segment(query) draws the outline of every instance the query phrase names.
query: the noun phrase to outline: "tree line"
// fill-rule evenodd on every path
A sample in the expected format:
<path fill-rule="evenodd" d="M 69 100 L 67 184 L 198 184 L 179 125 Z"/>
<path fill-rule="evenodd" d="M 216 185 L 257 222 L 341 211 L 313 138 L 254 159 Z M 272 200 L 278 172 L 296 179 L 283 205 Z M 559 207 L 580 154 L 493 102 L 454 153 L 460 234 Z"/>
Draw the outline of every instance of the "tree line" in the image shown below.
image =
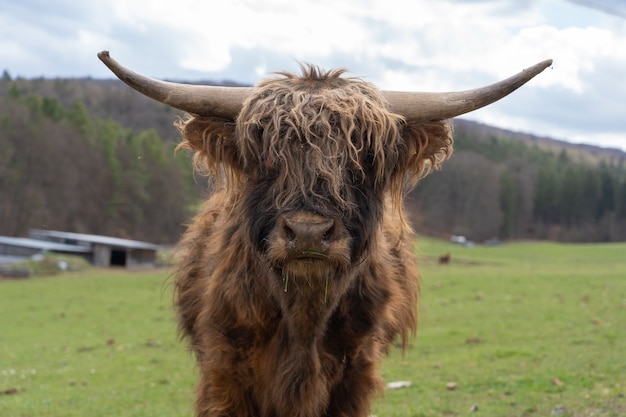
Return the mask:
<path fill-rule="evenodd" d="M 39 228 L 109 235 L 161 243 L 169 243 L 176 240 L 198 197 L 190 169 L 189 155 L 174 152 L 173 141 L 164 141 L 156 131 L 151 129 L 134 132 L 113 120 L 90 116 L 84 104 L 76 100 L 66 107 L 55 98 L 24 92 L 13 83 L 0 99 L 0 235 L 25 236 L 30 228 Z"/>
<path fill-rule="evenodd" d="M 444 164 L 441 170 L 422 180 L 410 197 L 417 228 L 434 235 L 463 235 L 478 241 L 493 239 L 545 239 L 574 242 L 626 241 L 626 154 L 620 151 L 595 149 L 559 143 L 555 141 L 500 130 L 460 120 L 455 123 L 455 151 L 451 159 Z"/>
<path fill-rule="evenodd" d="M 202 178 L 193 177 L 189 154 L 173 151 L 179 136 L 172 124 L 179 112 L 141 96 L 115 80 L 67 79 L 12 79 L 6 72 L 0 80 L 0 235 L 24 236 L 31 227 L 100 234 L 167 243 L 177 241 L 186 221 L 206 194 L 206 185 Z M 476 241 L 491 239 L 547 239 L 565 241 L 626 241 L 626 153 L 572 145 L 455 119 L 455 152 L 441 169 L 422 180 L 408 197 L 407 208 L 418 233 L 444 237 L 458 233 Z"/>

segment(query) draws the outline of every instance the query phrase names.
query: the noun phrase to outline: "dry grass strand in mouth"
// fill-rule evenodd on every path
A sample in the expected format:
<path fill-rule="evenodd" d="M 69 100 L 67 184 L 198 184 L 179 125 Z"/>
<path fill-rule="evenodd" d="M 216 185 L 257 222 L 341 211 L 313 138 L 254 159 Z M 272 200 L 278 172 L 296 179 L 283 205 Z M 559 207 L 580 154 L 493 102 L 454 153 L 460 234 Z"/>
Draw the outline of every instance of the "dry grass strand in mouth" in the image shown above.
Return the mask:
<path fill-rule="evenodd" d="M 326 304 L 328 300 L 328 294 L 329 282 L 331 274 L 326 272 L 325 278 L 323 304 Z M 283 290 L 287 294 L 289 285 L 289 272 L 287 269 L 283 269 L 283 279 L 284 285 Z M 301 252 L 304 254 L 315 255 L 331 259 L 328 255 L 314 251 L 307 251 L 309 250 Z M 309 277 L 305 276 L 304 278 L 311 289 L 313 287 Z"/>
<path fill-rule="evenodd" d="M 325 286 L 324 299 L 323 304 L 326 304 L 327 302 L 328 288 L 329 278 L 329 274 L 326 275 Z"/>
<path fill-rule="evenodd" d="M 318 256 L 323 258 L 330 259 L 330 256 L 324 253 L 319 252 L 310 250 L 306 250 L 301 253 L 303 255 L 311 255 Z"/>

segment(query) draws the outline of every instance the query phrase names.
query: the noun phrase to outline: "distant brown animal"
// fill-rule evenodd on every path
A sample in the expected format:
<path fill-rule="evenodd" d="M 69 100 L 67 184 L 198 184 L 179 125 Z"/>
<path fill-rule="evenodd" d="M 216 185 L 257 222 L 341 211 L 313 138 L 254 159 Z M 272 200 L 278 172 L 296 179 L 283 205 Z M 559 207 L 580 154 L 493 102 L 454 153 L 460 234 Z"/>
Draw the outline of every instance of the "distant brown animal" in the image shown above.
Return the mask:
<path fill-rule="evenodd" d="M 176 277 L 176 299 L 181 329 L 195 352 L 201 373 L 197 391 L 196 416 L 273 417 L 369 416 L 371 397 L 383 388 L 378 363 L 397 336 L 405 347 L 417 324 L 418 274 L 413 248 L 413 235 L 403 213 L 402 196 L 421 177 L 440 165 L 452 152 L 451 128 L 444 120 L 489 104 L 514 90 L 550 65 L 548 60 L 496 85 L 472 91 L 440 94 L 382 92 L 363 80 L 344 77 L 344 70 L 323 71 L 313 66 L 303 67 L 301 76 L 285 73 L 249 89 L 172 84 L 150 79 L 125 69 L 103 52 L 98 56 L 124 81 L 145 95 L 192 114 L 178 125 L 185 139 L 181 146 L 195 151 L 195 166 L 209 173 L 216 183 L 215 191 L 189 227 L 179 246 L 182 258 Z"/>
<path fill-rule="evenodd" d="M 449 263 L 451 259 L 451 255 L 449 252 L 440 256 L 439 255 L 438 263 L 441 265 L 445 265 Z"/>

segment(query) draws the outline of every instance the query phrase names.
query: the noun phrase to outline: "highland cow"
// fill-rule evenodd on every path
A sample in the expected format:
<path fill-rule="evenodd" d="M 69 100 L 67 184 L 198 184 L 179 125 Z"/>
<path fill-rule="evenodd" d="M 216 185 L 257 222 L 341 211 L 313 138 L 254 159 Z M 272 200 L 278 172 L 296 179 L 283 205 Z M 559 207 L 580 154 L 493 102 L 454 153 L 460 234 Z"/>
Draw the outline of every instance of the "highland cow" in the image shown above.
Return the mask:
<path fill-rule="evenodd" d="M 496 101 L 532 78 L 550 64 L 548 60 L 490 87 L 458 93 L 406 93 L 382 92 L 360 79 L 346 77 L 343 70 L 324 71 L 314 66 L 303 66 L 301 75 L 283 73 L 250 89 L 183 85 L 153 80 L 123 68 L 103 52 L 99 56 L 116 75 L 141 93 L 191 114 L 177 124 L 184 139 L 180 146 L 195 151 L 195 167 L 207 171 L 216 184 L 214 192 L 190 225 L 179 246 L 181 260 L 176 277 L 176 301 L 181 329 L 197 358 L 200 371 L 196 405 L 196 416 L 273 417 L 369 416 L 371 397 L 383 388 L 378 369 L 382 357 L 397 337 L 404 347 L 417 326 L 418 272 L 413 247 L 413 235 L 403 212 L 403 195 L 423 176 L 440 165 L 452 152 L 451 128 L 445 120 Z"/>

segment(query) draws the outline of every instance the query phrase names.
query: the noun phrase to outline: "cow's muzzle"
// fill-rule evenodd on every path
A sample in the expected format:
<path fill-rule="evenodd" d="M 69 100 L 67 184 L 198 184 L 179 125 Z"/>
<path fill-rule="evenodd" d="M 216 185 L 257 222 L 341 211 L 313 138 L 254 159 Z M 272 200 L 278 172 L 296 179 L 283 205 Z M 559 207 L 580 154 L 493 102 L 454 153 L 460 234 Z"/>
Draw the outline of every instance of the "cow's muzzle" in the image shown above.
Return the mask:
<path fill-rule="evenodd" d="M 280 215 L 267 239 L 267 260 L 274 270 L 282 277 L 288 275 L 292 277 L 323 277 L 334 274 L 338 271 L 345 270 L 352 264 L 351 257 L 352 238 L 340 218 L 327 217 L 307 211 L 295 211 Z"/>
<path fill-rule="evenodd" d="M 340 238 L 340 226 L 335 219 L 331 219 L 307 212 L 298 212 L 282 216 L 279 222 L 277 231 L 285 246 L 285 260 L 288 261 L 298 259 L 310 259 L 331 260 L 332 245 Z"/>

